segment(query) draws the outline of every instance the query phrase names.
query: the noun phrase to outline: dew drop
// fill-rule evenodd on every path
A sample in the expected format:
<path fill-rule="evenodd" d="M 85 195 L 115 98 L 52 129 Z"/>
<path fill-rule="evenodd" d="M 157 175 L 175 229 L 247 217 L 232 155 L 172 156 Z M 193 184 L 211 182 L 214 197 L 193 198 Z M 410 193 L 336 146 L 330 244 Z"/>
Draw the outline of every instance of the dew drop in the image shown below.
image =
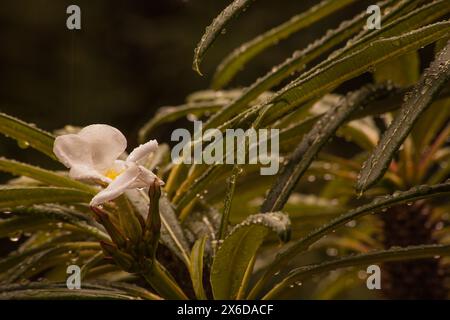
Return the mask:
<path fill-rule="evenodd" d="M 352 228 L 356 226 L 356 220 L 352 220 L 346 223 L 347 228 L 348 227 Z"/>
<path fill-rule="evenodd" d="M 18 142 L 18 146 L 22 149 L 27 149 L 29 146 L 29 142 L 21 140 L 19 141 Z"/>
<path fill-rule="evenodd" d="M 16 232 L 12 234 L 9 237 L 10 241 L 14 242 L 18 242 L 21 238 L 22 234 L 22 232 Z"/>
<path fill-rule="evenodd" d="M 339 251 L 335 248 L 328 248 L 326 250 L 326 254 L 329 256 L 333 256 L 331 257 L 337 256 L 338 252 Z"/>

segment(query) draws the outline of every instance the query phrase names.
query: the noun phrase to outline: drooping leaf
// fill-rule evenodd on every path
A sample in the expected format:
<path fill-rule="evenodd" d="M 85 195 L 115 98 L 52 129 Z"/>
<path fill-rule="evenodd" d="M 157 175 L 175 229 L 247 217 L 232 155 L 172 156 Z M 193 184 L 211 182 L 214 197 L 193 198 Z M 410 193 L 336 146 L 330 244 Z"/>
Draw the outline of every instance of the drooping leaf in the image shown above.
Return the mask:
<path fill-rule="evenodd" d="M 4 134 L 5 136 L 10 137 L 18 141 L 19 146 L 25 148 L 29 146 L 41 152 L 54 159 L 57 159 L 53 153 L 53 149 L 54 137 L 53 135 L 38 128 L 33 125 L 24 122 L 11 116 L 7 115 L 3 113 L 0 113 L 0 133 Z"/>
<path fill-rule="evenodd" d="M 450 41 L 445 48 L 444 48 L 423 75 L 420 81 L 414 88 L 411 93 L 406 96 L 406 99 L 402 107 L 392 123 L 383 135 L 380 142 L 363 166 L 357 184 L 357 189 L 362 192 L 373 185 L 382 177 L 395 154 L 411 130 L 417 120 L 432 102 L 434 98 L 444 87 L 448 82 L 450 78 Z"/>
<path fill-rule="evenodd" d="M 193 69 L 201 75 L 200 64 L 206 52 L 210 47 L 216 39 L 225 29 L 228 23 L 242 12 L 246 10 L 251 3 L 256 0 L 233 0 L 233 2 L 222 11 L 213 21 L 206 29 L 206 31 L 202 37 L 195 50 L 194 54 Z"/>
<path fill-rule="evenodd" d="M 212 88 L 216 89 L 225 87 L 229 82 L 245 65 L 249 61 L 271 46 L 275 45 L 280 41 L 301 30 L 311 25 L 325 17 L 341 9 L 354 2 L 354 0 L 325 0 L 302 13 L 294 16 L 290 19 L 277 27 L 273 28 L 236 48 L 233 52 L 224 59 L 222 63 L 218 66 L 212 82 Z"/>
<path fill-rule="evenodd" d="M 270 230 L 276 232 L 281 239 L 286 240 L 289 238 L 290 228 L 290 223 L 288 217 L 281 213 L 270 213 L 266 214 L 259 214 L 251 216 L 233 229 L 220 246 L 213 261 L 211 272 L 211 282 L 213 293 L 215 299 L 231 299 L 236 298 L 249 265 Z"/>
<path fill-rule="evenodd" d="M 347 42 L 346 46 L 333 52 L 330 57 L 304 74 L 299 78 L 304 77 L 324 68 L 344 56 L 359 50 L 377 39 L 385 38 L 395 36 L 412 28 L 422 26 L 447 12 L 448 8 L 442 0 L 437 3 L 433 3 L 411 12 L 400 19 L 395 19 L 400 15 L 412 10 L 418 3 L 410 0 L 401 1 L 397 3 L 391 0 L 387 0 L 379 4 L 381 9 L 387 12 L 383 18 L 385 24 L 382 29 L 369 31 L 362 28 L 366 22 L 367 16 L 365 11 L 350 20 L 343 22 L 337 29 L 328 31 L 322 38 L 312 44 L 302 51 L 295 52 L 293 56 L 274 68 L 263 77 L 259 79 L 244 91 L 240 97 L 225 107 L 207 121 L 206 127 L 213 127 L 225 121 L 240 110 L 244 109 L 246 105 L 264 91 L 279 83 L 284 79 L 288 77 L 294 72 L 304 69 L 306 64 L 343 41 L 349 38 L 359 32 L 357 36 Z"/>

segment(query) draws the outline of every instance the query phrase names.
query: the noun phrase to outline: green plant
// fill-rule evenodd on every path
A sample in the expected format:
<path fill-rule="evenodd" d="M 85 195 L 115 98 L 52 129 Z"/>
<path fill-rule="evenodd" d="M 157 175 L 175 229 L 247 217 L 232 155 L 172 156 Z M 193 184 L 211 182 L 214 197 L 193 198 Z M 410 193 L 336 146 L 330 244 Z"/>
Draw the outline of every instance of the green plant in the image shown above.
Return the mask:
<path fill-rule="evenodd" d="M 25 239 L 15 251 L 0 260 L 0 298 L 223 299 L 263 299 L 291 296 L 306 282 L 316 281 L 310 298 L 333 298 L 353 286 L 362 286 L 357 274 L 360 267 L 375 263 L 384 263 L 384 295 L 393 298 L 446 298 L 445 270 L 450 252 L 448 219 L 450 184 L 450 162 L 449 135 L 450 21 L 444 20 L 450 9 L 448 1 L 388 0 L 379 3 L 383 13 L 381 30 L 364 28 L 368 16 L 363 12 L 294 54 L 245 89 L 223 89 L 246 63 L 271 46 L 356 1 L 324 0 L 318 5 L 239 47 L 218 66 L 210 90 L 193 93 L 181 107 L 163 109 L 140 130 L 140 142 L 147 142 L 156 126 L 190 115 L 208 120 L 204 128 L 278 128 L 282 155 L 281 170 L 276 176 L 260 176 L 258 165 L 191 165 L 170 163 L 170 149 L 163 145 L 144 164 L 150 171 L 156 168 L 165 185 L 151 184 L 148 193 L 133 189 L 101 208 L 88 206 L 98 188 L 70 179 L 65 172 L 47 170 L 7 159 L 0 159 L 0 170 L 19 176 L 0 188 L 0 237 L 9 237 L 15 242 L 21 235 Z M 31 147 L 56 160 L 53 153 L 54 135 L 2 113 L 0 117 L 0 132 L 18 141 L 20 147 Z M 195 52 L 194 67 L 200 73 L 200 63 L 208 49 L 232 18 L 243 12 L 252 1 L 236 0 L 208 28 Z M 82 290 L 68 290 L 65 286 L 67 264 L 82 265 Z M 345 94 L 338 94 L 336 90 L 341 84 L 365 73 L 373 73 L 373 82 Z M 421 73 L 418 49 L 434 44 L 436 54 L 428 69 Z M 344 155 L 338 150 L 343 137 L 353 150 Z M 320 279 L 314 276 L 335 272 Z"/>

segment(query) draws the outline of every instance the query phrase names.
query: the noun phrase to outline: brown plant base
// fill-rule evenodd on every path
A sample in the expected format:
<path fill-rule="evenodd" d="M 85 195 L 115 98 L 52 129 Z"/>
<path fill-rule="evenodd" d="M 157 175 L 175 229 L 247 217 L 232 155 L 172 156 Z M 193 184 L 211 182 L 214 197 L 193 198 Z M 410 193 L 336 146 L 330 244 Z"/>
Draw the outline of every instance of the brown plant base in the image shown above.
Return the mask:
<path fill-rule="evenodd" d="M 438 257 L 434 259 L 421 259 L 398 262 L 389 262 L 384 264 L 382 268 L 382 291 L 385 297 L 389 299 L 446 299 L 448 291 L 444 283 L 445 275 L 440 265 Z M 425 202 L 420 201 L 413 204 L 406 204 L 393 207 L 381 215 L 384 226 L 384 245 L 386 249 L 395 246 L 405 246 L 436 243 L 433 237 L 433 231 L 436 223 L 431 221 L 430 217 L 432 212 L 432 207 Z"/>

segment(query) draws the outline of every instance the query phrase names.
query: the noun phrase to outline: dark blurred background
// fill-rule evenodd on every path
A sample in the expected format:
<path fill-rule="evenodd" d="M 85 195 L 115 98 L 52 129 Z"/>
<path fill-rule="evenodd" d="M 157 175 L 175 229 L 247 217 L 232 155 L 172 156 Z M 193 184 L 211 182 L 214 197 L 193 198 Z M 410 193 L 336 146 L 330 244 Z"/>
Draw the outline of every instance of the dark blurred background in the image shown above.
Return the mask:
<path fill-rule="evenodd" d="M 218 40 L 208 54 L 203 65 L 204 77 L 197 76 L 191 69 L 194 47 L 209 23 L 231 1 L 227 0 L 135 0 L 131 1 L 107 0 L 1 0 L 0 9 L 0 110 L 51 131 L 67 124 L 82 126 L 94 123 L 107 123 L 120 128 L 135 145 L 137 129 L 161 106 L 181 104 L 188 93 L 197 90 L 207 88 L 215 67 L 233 48 L 318 2 L 309 0 L 259 0 L 229 27 L 228 31 Z M 352 6 L 279 44 L 250 64 L 245 72 L 240 73 L 233 86 L 247 85 L 291 54 L 338 24 L 343 15 L 350 16 L 364 9 L 370 1 L 362 1 Z M 1 138 L 0 154 L 32 162 L 36 157 L 33 153 L 20 151 L 16 144 Z M 66 8 L 73 3 L 81 7 L 82 30 L 71 31 L 66 28 Z M 155 135 L 157 139 L 167 141 L 170 133 L 170 128 L 164 128 Z"/>

